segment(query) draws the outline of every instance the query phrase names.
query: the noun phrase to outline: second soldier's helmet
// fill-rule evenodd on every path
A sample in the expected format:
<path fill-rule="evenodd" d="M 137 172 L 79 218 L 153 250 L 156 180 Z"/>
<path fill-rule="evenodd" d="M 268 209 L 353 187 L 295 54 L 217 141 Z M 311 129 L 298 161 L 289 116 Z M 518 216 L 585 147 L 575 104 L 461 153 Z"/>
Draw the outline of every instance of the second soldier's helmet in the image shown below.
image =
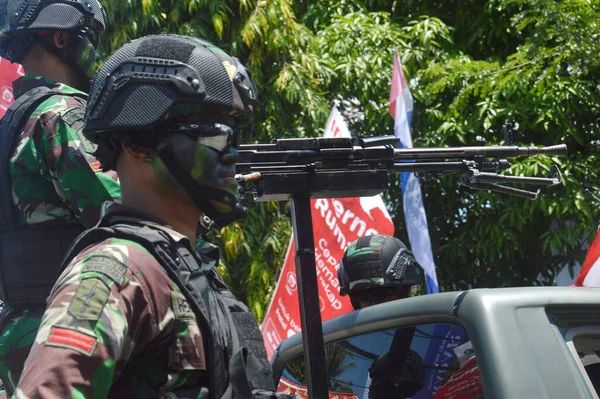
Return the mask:
<path fill-rule="evenodd" d="M 364 236 L 353 242 L 348 246 L 340 263 L 338 271 L 338 276 L 340 284 L 340 294 L 344 296 L 356 292 L 362 291 L 376 287 L 384 286 L 388 287 L 401 286 L 409 287 L 419 283 L 418 265 L 411 251 L 397 238 L 385 235 Z"/>
<path fill-rule="evenodd" d="M 90 64 L 91 60 L 95 61 L 95 49 L 98 43 L 98 36 L 105 31 L 105 20 L 103 7 L 98 0 L 0 0 L 0 56 L 12 62 L 20 62 L 35 43 L 44 44 L 38 39 L 47 32 L 66 31 L 74 32 L 79 40 L 74 40 L 71 48 L 66 49 L 65 57 L 69 58 L 68 62 L 75 63 L 90 78 L 95 71 Z M 85 54 L 81 57 L 82 53 L 89 52 L 88 42 L 94 46 L 93 54 Z"/>

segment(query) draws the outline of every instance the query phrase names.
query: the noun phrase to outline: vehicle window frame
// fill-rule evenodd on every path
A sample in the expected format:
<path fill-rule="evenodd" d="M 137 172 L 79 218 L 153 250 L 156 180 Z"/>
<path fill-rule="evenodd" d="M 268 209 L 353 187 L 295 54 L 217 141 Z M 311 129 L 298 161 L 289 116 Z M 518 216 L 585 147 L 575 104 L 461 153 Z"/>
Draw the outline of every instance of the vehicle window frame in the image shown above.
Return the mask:
<path fill-rule="evenodd" d="M 582 334 L 591 333 L 597 334 L 600 342 L 600 326 L 583 326 L 570 328 L 563 334 L 560 333 L 558 326 L 554 324 L 553 325 L 564 338 L 566 345 L 574 359 L 582 375 L 592 394 L 595 399 L 600 399 L 599 393 L 595 389 L 591 380 L 580 357 L 574 342 L 575 337 Z"/>
<path fill-rule="evenodd" d="M 456 326 L 460 328 L 467 333 L 467 341 L 470 341 L 467 328 L 455 319 L 449 322 L 447 317 L 443 317 L 433 316 L 431 321 L 426 321 L 422 319 L 417 323 L 406 323 L 398 324 L 394 326 L 386 328 L 376 328 L 360 333 L 349 333 L 334 340 L 332 339 L 326 341 L 324 345 L 331 345 L 344 340 L 348 341 L 359 336 L 380 332 L 382 331 L 395 330 L 411 327 L 419 328 L 420 326 L 431 325 L 438 325 L 440 324 Z M 288 364 L 299 356 L 303 354 L 303 351 L 299 351 L 284 364 Z M 292 375 L 290 373 L 285 379 L 293 378 L 292 383 L 297 384 L 303 384 Z M 281 374 L 278 376 L 276 381 L 280 380 L 285 375 L 284 371 L 286 367 L 281 368 Z M 460 364 L 454 372 L 460 371 Z M 425 356 L 423 356 L 423 360 L 425 360 Z M 401 318 L 396 320 L 401 321 Z M 413 341 L 411 348 L 414 343 Z M 440 388 L 444 385 L 442 384 Z"/>
<path fill-rule="evenodd" d="M 408 316 L 383 320 L 379 322 L 357 325 L 347 328 L 339 330 L 331 334 L 325 334 L 324 339 L 324 344 L 326 345 L 343 339 L 347 339 L 356 336 L 383 330 L 400 328 L 423 324 L 434 324 L 438 323 L 453 324 L 460 326 L 468 333 L 468 329 L 455 317 L 441 314 L 431 315 L 414 317 Z M 286 364 L 298 355 L 303 352 L 302 341 L 300 340 L 299 344 L 290 349 L 280 352 L 281 348 L 277 349 L 272 361 L 273 373 L 276 382 L 281 376 Z M 394 302 L 389 302 L 385 304 L 376 305 L 370 308 L 380 307 Z M 364 309 L 347 314 L 350 315 L 364 311 Z"/>

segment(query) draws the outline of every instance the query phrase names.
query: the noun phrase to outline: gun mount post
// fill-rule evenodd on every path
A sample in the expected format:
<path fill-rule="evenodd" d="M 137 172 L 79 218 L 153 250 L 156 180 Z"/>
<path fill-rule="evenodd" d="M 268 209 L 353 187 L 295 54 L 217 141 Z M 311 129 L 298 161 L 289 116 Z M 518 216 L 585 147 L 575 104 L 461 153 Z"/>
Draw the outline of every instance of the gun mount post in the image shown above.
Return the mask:
<path fill-rule="evenodd" d="M 315 250 L 311 210 L 311 200 L 310 195 L 297 194 L 292 199 L 292 214 L 294 241 L 296 250 L 295 261 L 300 308 L 301 326 L 308 392 L 310 398 L 319 399 L 329 399 L 328 392 L 324 343 L 315 257 Z"/>

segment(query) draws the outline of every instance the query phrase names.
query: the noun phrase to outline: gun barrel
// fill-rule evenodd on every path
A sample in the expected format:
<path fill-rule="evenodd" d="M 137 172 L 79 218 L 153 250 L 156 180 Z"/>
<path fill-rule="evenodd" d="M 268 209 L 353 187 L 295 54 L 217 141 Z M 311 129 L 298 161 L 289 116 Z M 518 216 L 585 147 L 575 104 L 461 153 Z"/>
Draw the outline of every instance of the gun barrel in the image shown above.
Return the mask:
<path fill-rule="evenodd" d="M 482 157 L 507 158 L 542 154 L 551 155 L 566 155 L 567 151 L 567 146 L 563 144 L 546 147 L 529 147 L 507 146 L 484 146 L 462 147 L 432 148 L 416 148 L 394 149 L 395 160 L 442 159 L 472 159 L 475 157 Z"/>

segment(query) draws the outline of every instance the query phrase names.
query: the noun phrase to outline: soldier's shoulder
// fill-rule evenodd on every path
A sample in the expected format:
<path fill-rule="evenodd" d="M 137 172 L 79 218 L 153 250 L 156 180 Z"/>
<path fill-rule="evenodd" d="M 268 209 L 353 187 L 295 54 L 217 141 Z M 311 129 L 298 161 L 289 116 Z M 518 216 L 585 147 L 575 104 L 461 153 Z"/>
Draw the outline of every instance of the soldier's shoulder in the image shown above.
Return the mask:
<path fill-rule="evenodd" d="M 116 279 L 120 279 L 119 275 L 130 274 L 134 275 L 139 279 L 150 280 L 161 278 L 165 273 L 158 260 L 147 250 L 141 245 L 134 241 L 130 240 L 115 238 L 109 238 L 90 246 L 73 258 L 71 265 L 79 265 L 80 272 L 93 271 L 102 271 L 116 274 Z"/>
<path fill-rule="evenodd" d="M 85 113 L 85 108 L 87 101 L 87 94 L 71 87 L 63 84 L 54 83 L 51 88 L 51 95 L 40 102 L 33 111 L 29 114 L 29 120 L 34 121 L 39 120 L 44 125 L 51 122 L 60 119 L 64 120 L 68 124 L 72 124 L 83 120 Z M 33 96 L 33 90 L 29 90 L 22 94 L 22 96 Z"/>
<path fill-rule="evenodd" d="M 133 263 L 141 261 L 156 261 L 153 255 L 144 247 L 133 240 L 111 237 L 90 246 L 76 256 L 76 260 L 81 260 L 92 257 L 99 256 L 110 256 L 125 264 Z"/>
<path fill-rule="evenodd" d="M 72 94 L 57 92 L 55 94 L 48 98 L 38 105 L 35 111 L 31 114 L 31 118 L 47 120 L 48 121 L 60 117 L 68 121 L 68 117 L 76 115 L 82 121 L 85 114 L 86 99 L 76 94 Z"/>

